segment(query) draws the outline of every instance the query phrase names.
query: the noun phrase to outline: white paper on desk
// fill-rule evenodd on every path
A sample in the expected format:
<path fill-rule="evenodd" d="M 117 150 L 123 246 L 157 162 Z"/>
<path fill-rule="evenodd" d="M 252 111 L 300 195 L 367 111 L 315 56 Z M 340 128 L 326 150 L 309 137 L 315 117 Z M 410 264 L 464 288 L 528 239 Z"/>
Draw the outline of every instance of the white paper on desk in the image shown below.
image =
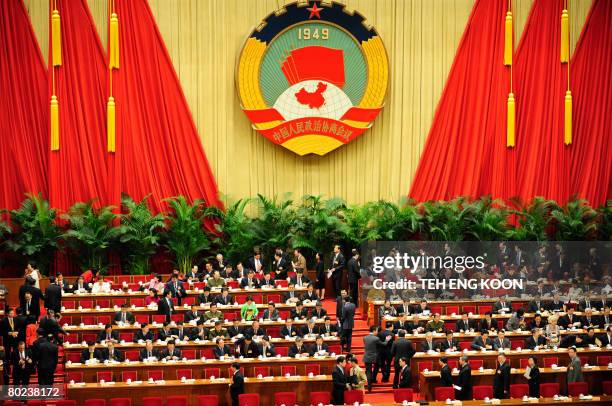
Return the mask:
<path fill-rule="evenodd" d="M 460 390 L 463 388 L 457 385 L 453 385 L 453 388 L 460 391 Z"/>

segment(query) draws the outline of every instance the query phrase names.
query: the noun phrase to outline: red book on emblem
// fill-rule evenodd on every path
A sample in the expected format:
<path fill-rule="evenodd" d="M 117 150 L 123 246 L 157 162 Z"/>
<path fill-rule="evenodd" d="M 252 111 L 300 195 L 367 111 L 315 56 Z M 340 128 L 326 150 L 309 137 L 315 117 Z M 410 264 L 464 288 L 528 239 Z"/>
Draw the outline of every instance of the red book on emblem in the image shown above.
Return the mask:
<path fill-rule="evenodd" d="M 307 80 L 322 80 L 333 84 L 341 88 L 344 86 L 345 80 L 343 54 L 343 50 L 330 48 L 321 46 L 310 46 L 292 50 L 282 63 L 281 68 L 287 79 L 291 85 Z"/>

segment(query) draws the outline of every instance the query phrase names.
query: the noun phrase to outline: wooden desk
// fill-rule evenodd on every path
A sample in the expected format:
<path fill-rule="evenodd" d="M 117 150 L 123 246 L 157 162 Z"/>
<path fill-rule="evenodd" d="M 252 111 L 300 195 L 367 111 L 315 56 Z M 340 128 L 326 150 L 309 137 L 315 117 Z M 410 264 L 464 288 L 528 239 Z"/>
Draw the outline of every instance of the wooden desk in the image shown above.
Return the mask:
<path fill-rule="evenodd" d="M 594 398 L 591 400 L 580 400 L 576 398 L 565 401 L 564 402 L 556 400 L 552 398 L 540 398 L 538 402 L 533 404 L 542 406 L 555 406 L 573 404 L 578 404 L 586 406 L 607 406 L 612 404 L 612 396 L 599 396 Z M 501 405 L 523 406 L 532 404 L 533 403 L 526 403 L 521 400 L 523 399 L 503 399 L 499 401 Z M 462 401 L 462 406 L 481 406 L 488 405 L 481 400 L 472 400 L 468 401 Z M 432 401 L 427 403 L 430 406 L 449 406 L 443 401 Z M 371 406 L 402 406 L 398 403 L 376 403 Z"/>
<path fill-rule="evenodd" d="M 557 351 L 551 350 L 544 350 L 534 351 L 530 350 L 514 351 L 505 351 L 506 356 L 510 364 L 514 368 L 520 368 L 520 359 L 526 359 L 532 355 L 536 357 L 539 366 L 543 366 L 543 359 L 550 357 L 558 357 L 558 366 L 566 366 L 569 362 L 568 350 L 560 347 Z M 439 366 L 438 361 L 441 356 L 445 356 L 450 360 L 458 360 L 464 353 L 462 352 L 429 354 L 421 352 L 417 352 L 411 361 L 411 370 L 412 382 L 417 382 L 419 378 L 418 362 L 429 361 L 433 363 L 433 370 L 439 370 Z M 470 360 L 483 360 L 484 368 L 496 369 L 498 352 L 496 351 L 469 351 L 464 355 L 468 355 Z M 596 356 L 611 355 L 612 351 L 607 349 L 581 349 L 578 349 L 578 355 L 582 362 L 591 365 L 597 365 Z"/>
<path fill-rule="evenodd" d="M 612 376 L 612 370 L 605 367 L 594 367 L 592 368 L 584 368 L 582 372 L 585 380 L 589 385 L 589 394 L 596 395 L 602 394 L 602 381 L 609 380 Z M 425 374 L 422 371 L 419 376 L 420 392 L 422 397 L 428 400 L 435 400 L 435 388 L 440 386 L 440 373 L 437 371 Z M 540 368 L 540 377 L 541 383 L 559 383 L 560 387 L 560 395 L 567 394 L 567 381 L 566 368 L 557 369 L 545 368 Z M 472 370 L 472 385 L 477 386 L 481 385 L 492 386 L 495 371 L 494 369 L 481 372 L 477 370 Z M 523 376 L 525 369 L 513 369 L 511 373 L 511 384 L 527 384 L 527 379 Z M 456 377 L 460 374 L 456 372 L 452 375 Z"/>
<path fill-rule="evenodd" d="M 163 399 L 169 396 L 187 396 L 189 406 L 197 406 L 197 396 L 205 394 L 217 395 L 219 399 L 219 404 L 224 406 L 232 403 L 229 394 L 229 379 L 217 379 L 213 381 L 205 379 L 199 379 L 194 381 L 183 382 L 175 380 L 166 380 L 163 384 L 135 383 L 129 384 L 118 382 L 113 385 L 101 385 L 97 383 L 90 383 L 83 385 L 67 385 L 67 399 L 76 400 L 79 406 L 83 405 L 86 399 L 99 398 L 103 399 L 116 398 L 130 398 L 133 406 L 141 406 L 143 397 L 159 397 Z M 292 391 L 296 393 L 298 405 L 307 405 L 309 401 L 309 393 L 317 391 L 326 391 L 331 392 L 332 380 L 331 375 L 322 375 L 311 378 L 306 377 L 294 378 L 276 377 L 269 379 L 245 378 L 245 393 L 260 393 L 260 405 L 274 405 L 274 393 Z"/>
<path fill-rule="evenodd" d="M 65 368 L 67 372 L 83 372 L 83 382 L 97 382 L 97 372 L 104 371 L 112 371 L 114 381 L 121 381 L 121 372 L 127 370 L 137 371 L 139 380 L 147 381 L 146 370 L 162 370 L 165 378 L 170 379 L 176 378 L 176 370 L 181 369 L 192 369 L 194 378 L 202 378 L 206 368 L 219 368 L 221 377 L 228 377 L 228 370 L 232 363 L 236 361 L 240 363 L 246 376 L 255 376 L 253 367 L 270 367 L 270 376 L 281 376 L 281 366 L 295 366 L 297 375 L 306 376 L 305 365 L 310 364 L 319 364 L 321 374 L 330 374 L 336 362 L 335 357 L 328 356 L 317 358 L 312 357 L 302 358 L 292 358 L 286 357 L 262 359 L 220 360 L 208 359 L 204 362 L 200 359 L 194 360 L 170 362 L 137 362 L 105 364 L 101 363 L 93 365 L 66 363 Z"/>

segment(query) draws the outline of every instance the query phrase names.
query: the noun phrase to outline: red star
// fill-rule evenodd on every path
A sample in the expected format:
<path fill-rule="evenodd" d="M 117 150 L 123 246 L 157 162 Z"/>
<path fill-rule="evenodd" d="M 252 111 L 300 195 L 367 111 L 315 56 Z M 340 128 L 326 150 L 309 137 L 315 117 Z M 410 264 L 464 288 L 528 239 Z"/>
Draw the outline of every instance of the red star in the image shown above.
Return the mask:
<path fill-rule="evenodd" d="M 320 8 L 318 8 L 316 2 L 315 4 L 314 2 L 313 7 L 306 9 L 310 12 L 309 19 L 311 19 L 315 16 L 319 19 L 321 19 L 320 12 L 323 10 Z"/>

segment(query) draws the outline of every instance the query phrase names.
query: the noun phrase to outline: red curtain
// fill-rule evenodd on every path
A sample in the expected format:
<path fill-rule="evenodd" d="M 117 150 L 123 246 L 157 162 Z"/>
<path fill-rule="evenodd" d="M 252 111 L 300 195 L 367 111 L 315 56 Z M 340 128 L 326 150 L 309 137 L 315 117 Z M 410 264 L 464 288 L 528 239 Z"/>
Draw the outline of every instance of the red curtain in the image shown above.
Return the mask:
<path fill-rule="evenodd" d="M 61 19 L 62 65 L 52 68 L 51 53 L 51 35 L 49 46 L 49 89 L 52 93 L 52 69 L 54 73 L 55 87 L 59 105 L 59 150 L 50 152 L 49 188 L 50 202 L 52 206 L 65 211 L 74 203 L 97 198 L 99 204 L 108 204 L 107 192 L 106 137 L 106 102 L 108 74 L 105 61 L 105 55 L 92 18 L 85 0 L 56 0 Z M 53 1 L 49 4 L 51 11 Z"/>
<path fill-rule="evenodd" d="M 47 194 L 47 180 L 46 175 L 48 143 L 48 109 L 46 68 L 23 2 L 19 1 L 0 1 L 0 132 L 1 136 L 0 157 L 0 208 L 16 209 L 27 192 Z"/>
<path fill-rule="evenodd" d="M 576 48 L 570 69 L 574 111 L 574 136 L 571 151 L 571 190 L 588 200 L 593 205 L 604 204 L 612 195 L 612 0 L 595 0 Z"/>
<path fill-rule="evenodd" d="M 161 211 L 166 207 L 162 199 L 182 194 L 190 199 L 203 198 L 210 205 L 219 205 L 217 186 L 200 140 L 177 76 L 148 4 L 145 0 L 116 0 L 115 5 L 119 20 L 120 58 L 120 67 L 113 75 L 114 96 L 117 107 L 117 150 L 114 160 L 115 165 L 111 187 L 115 187 L 114 194 L 118 192 L 117 188 L 138 200 L 151 193 L 150 205 L 154 211 Z"/>
<path fill-rule="evenodd" d="M 517 49 L 514 73 L 517 108 L 517 133 L 516 142 L 517 164 L 517 195 L 524 200 L 528 200 L 535 196 L 542 196 L 564 204 L 569 195 L 569 151 L 571 147 L 564 145 L 564 99 L 567 83 L 567 64 L 560 64 L 560 18 L 564 0 L 536 0 L 529 15 L 522 37 Z"/>
<path fill-rule="evenodd" d="M 411 187 L 410 196 L 420 201 L 435 199 L 450 199 L 457 196 L 478 196 L 491 193 L 497 197 L 507 197 L 513 188 L 514 179 L 512 171 L 507 170 L 508 162 L 513 156 L 506 149 L 506 102 L 509 90 L 509 71 L 503 64 L 504 42 L 504 20 L 507 9 L 507 1 L 478 0 L 475 4 L 459 46 L 440 101 Z"/>

